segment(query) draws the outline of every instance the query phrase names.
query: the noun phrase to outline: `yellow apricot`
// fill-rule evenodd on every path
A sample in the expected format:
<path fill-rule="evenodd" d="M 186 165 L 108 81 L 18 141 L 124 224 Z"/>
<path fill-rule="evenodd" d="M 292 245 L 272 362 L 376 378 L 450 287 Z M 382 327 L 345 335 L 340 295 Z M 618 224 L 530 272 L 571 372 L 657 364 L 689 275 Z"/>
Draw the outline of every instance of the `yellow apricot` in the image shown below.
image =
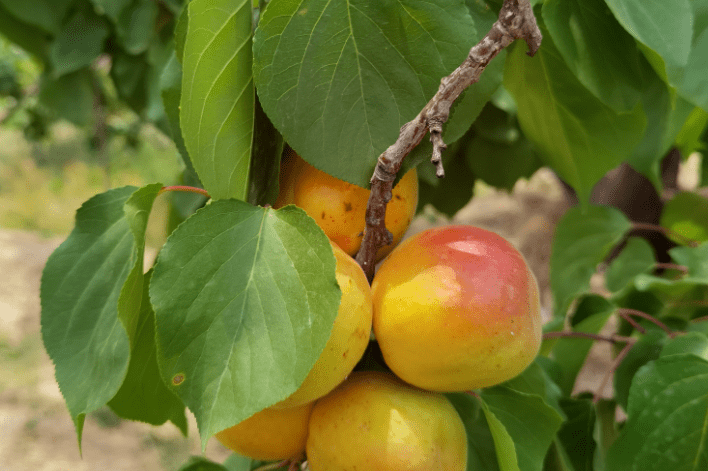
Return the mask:
<path fill-rule="evenodd" d="M 358 186 L 333 177 L 309 164 L 290 149 L 284 153 L 281 169 L 279 197 L 273 207 L 279 208 L 288 204 L 294 204 L 303 209 L 314 219 L 332 241 L 336 243 L 349 255 L 354 256 L 360 247 L 365 227 L 365 214 L 370 191 Z M 380 248 L 377 254 L 377 260 L 384 258 L 401 240 L 415 213 L 418 200 L 418 182 L 416 169 L 412 169 L 406 173 L 392 190 L 392 198 L 387 206 L 385 222 L 387 228 L 393 235 L 393 244 Z"/>
<path fill-rule="evenodd" d="M 327 394 L 343 381 L 361 358 L 369 342 L 372 325 L 372 304 L 370 286 L 360 266 L 336 244 L 332 243 L 333 250 L 336 260 L 336 278 L 342 292 L 339 310 L 328 341 L 322 353 L 298 390 L 286 399 L 273 407 L 291 407 L 310 402 Z"/>
<path fill-rule="evenodd" d="M 304 452 L 307 438 L 309 419 L 314 403 L 310 403 L 293 408 L 279 409 L 267 408 L 234 426 L 218 432 L 215 436 L 224 446 L 244 456 L 259 460 L 277 460 L 295 458 Z"/>
<path fill-rule="evenodd" d="M 374 308 L 374 333 L 386 362 L 393 372 L 405 381 L 421 388 L 437 391 L 462 391 L 495 385 L 518 375 L 532 362 L 539 350 L 541 341 L 541 317 L 537 282 L 521 254 L 506 240 L 493 232 L 470 226 L 446 226 L 421 232 L 404 241 L 388 257 L 375 275 L 372 285 Z"/>
<path fill-rule="evenodd" d="M 367 371 L 360 371 L 353 374 L 333 392 L 316 402 L 310 420 L 306 451 L 311 471 L 461 471 L 466 468 L 467 454 L 467 441 L 465 428 L 455 409 L 446 397 L 441 394 L 415 388 L 404 383 L 390 373 Z"/>

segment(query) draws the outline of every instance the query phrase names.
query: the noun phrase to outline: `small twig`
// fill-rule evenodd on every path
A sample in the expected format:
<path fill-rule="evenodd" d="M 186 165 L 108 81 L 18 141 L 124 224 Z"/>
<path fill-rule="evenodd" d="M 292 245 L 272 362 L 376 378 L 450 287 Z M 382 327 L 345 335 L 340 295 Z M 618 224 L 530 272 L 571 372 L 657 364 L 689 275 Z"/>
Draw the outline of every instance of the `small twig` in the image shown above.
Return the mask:
<path fill-rule="evenodd" d="M 166 191 L 174 191 L 191 192 L 200 194 L 208 198 L 211 198 L 207 191 L 201 188 L 189 186 L 181 185 L 174 186 L 168 186 L 164 187 L 160 190 L 158 194 L 160 194 Z"/>
<path fill-rule="evenodd" d="M 632 222 L 632 228 L 638 230 L 647 230 L 651 231 L 660 232 L 667 236 L 671 236 L 682 241 L 686 245 L 690 247 L 696 247 L 700 245 L 698 241 L 689 238 L 683 235 L 665 227 L 657 225 L 646 223 Z"/>
<path fill-rule="evenodd" d="M 666 332 L 669 337 L 671 338 L 675 337 L 675 333 L 670 328 L 653 316 L 644 312 L 635 309 L 625 308 L 621 308 L 617 311 L 620 313 L 624 312 L 629 315 L 640 317 L 649 321 L 653 323 Z"/>
<path fill-rule="evenodd" d="M 635 341 L 634 338 L 616 335 L 608 336 L 583 332 L 563 331 L 559 331 L 557 332 L 548 332 L 543 334 L 543 339 L 558 338 L 581 338 L 602 341 L 608 342 L 613 344 L 618 343 L 631 343 Z"/>
<path fill-rule="evenodd" d="M 611 366 L 605 374 L 599 386 L 595 392 L 593 396 L 593 403 L 596 404 L 602 399 L 602 393 L 607 383 L 631 349 L 636 341 L 634 338 L 630 338 L 626 345 L 623 348 L 614 360 Z"/>
<path fill-rule="evenodd" d="M 659 262 L 655 264 L 655 268 L 670 270 L 675 270 L 680 271 L 685 274 L 689 271 L 688 267 L 682 265 L 671 263 L 665 263 Z"/>
<path fill-rule="evenodd" d="M 433 154 L 431 160 L 436 167 L 436 173 L 439 178 L 445 175 L 440 156 L 445 147 L 441 134 L 443 124 L 447 121 L 452 105 L 464 90 L 478 81 L 483 71 L 494 57 L 503 49 L 517 39 L 524 39 L 528 45 L 528 54 L 533 55 L 540 46 L 542 37 L 534 16 L 529 0 L 505 0 L 497 20 L 483 39 L 471 49 L 465 61 L 448 76 L 442 79 L 437 93 L 413 120 L 402 126 L 397 141 L 380 155 L 371 182 L 371 190 L 366 212 L 366 228 L 361 247 L 356 257 L 357 262 L 361 265 L 370 282 L 373 278 L 376 254 L 378 249 L 392 242 L 392 236 L 385 226 L 386 205 L 392 196 L 392 186 L 403 160 L 422 140 L 426 133 L 430 131 L 433 144 Z"/>
<path fill-rule="evenodd" d="M 647 333 L 646 332 L 646 329 L 642 326 L 629 315 L 629 313 L 619 310 L 618 312 L 619 316 L 630 324 L 636 330 L 643 334 Z"/>
<path fill-rule="evenodd" d="M 708 321 L 708 316 L 703 316 L 698 318 L 693 319 L 692 318 L 690 322 L 696 323 Z"/>

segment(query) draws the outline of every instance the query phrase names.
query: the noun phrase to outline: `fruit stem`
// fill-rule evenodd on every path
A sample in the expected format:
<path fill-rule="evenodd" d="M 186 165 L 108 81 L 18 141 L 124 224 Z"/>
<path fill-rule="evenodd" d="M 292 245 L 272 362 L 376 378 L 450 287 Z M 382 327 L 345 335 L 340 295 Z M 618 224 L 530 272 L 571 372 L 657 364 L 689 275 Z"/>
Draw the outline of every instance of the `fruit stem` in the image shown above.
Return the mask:
<path fill-rule="evenodd" d="M 627 313 L 619 309 L 618 313 L 622 319 L 623 319 L 629 323 L 633 328 L 643 334 L 645 334 L 647 330 L 636 321 Z"/>
<path fill-rule="evenodd" d="M 283 460 L 283 461 L 266 464 L 260 467 L 254 469 L 253 471 L 269 471 L 278 469 L 290 464 L 291 465 L 291 460 Z M 292 462 L 295 462 L 294 459 Z"/>
<path fill-rule="evenodd" d="M 159 193 L 160 194 L 166 191 L 174 191 L 191 192 L 200 194 L 208 198 L 211 198 L 208 192 L 204 189 L 190 186 L 182 185 L 177 185 L 175 186 L 166 186 L 161 189 Z"/>

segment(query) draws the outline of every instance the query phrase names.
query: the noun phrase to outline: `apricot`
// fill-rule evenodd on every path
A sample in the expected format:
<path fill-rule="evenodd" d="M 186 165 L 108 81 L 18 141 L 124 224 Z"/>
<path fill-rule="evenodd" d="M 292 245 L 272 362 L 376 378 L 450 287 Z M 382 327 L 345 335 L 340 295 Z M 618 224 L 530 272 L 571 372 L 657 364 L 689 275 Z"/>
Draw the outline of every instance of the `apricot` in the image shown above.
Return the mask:
<path fill-rule="evenodd" d="M 269 408 L 261 411 L 236 425 L 219 432 L 214 435 L 224 446 L 244 456 L 259 460 L 277 460 L 295 458 L 304 452 L 307 438 L 309 419 L 314 403 L 310 403 L 293 408 L 279 409 Z"/>
<path fill-rule="evenodd" d="M 470 226 L 447 226 L 426 230 L 407 239 L 390 254 L 375 275 L 372 285 L 374 308 L 373 328 L 385 361 L 394 373 L 410 384 L 434 391 L 462 391 L 495 385 L 518 375 L 531 363 L 539 351 L 541 340 L 541 320 L 538 285 L 523 256 L 506 240 L 493 232 Z"/>
<path fill-rule="evenodd" d="M 362 357 L 370 339 L 373 310 L 370 286 L 360 266 L 336 244 L 332 244 L 336 262 L 336 278 L 342 292 L 339 309 L 327 344 L 302 384 L 292 395 L 273 407 L 291 407 L 307 403 L 327 394 L 343 381 Z"/>
<path fill-rule="evenodd" d="M 370 191 L 358 186 L 333 177 L 309 164 L 293 151 L 289 150 L 284 153 L 281 168 L 279 196 L 273 207 L 279 208 L 288 204 L 294 204 L 306 211 L 318 224 L 332 241 L 341 247 L 349 255 L 354 256 L 360 247 L 365 227 L 365 214 Z M 400 241 L 411 222 L 416 210 L 418 199 L 418 182 L 416 169 L 410 169 L 392 190 L 392 198 L 387 207 L 385 222 L 387 228 L 393 235 L 393 244 L 380 248 L 377 254 L 377 260 L 384 258 Z"/>
<path fill-rule="evenodd" d="M 454 407 L 444 395 L 411 387 L 389 373 L 368 371 L 356 371 L 330 394 L 316 402 L 310 420 L 306 451 L 311 471 L 343 471 L 347 470 L 378 471 L 460 471 L 466 469 L 467 453 L 467 441 L 465 428 Z"/>

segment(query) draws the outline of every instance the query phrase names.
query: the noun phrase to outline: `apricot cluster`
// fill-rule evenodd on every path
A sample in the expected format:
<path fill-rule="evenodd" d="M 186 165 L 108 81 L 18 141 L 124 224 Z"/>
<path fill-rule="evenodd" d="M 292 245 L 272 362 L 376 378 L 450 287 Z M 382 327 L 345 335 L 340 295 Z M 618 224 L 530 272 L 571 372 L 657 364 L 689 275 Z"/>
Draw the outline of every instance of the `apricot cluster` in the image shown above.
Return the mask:
<path fill-rule="evenodd" d="M 466 469 L 468 443 L 465 428 L 454 407 L 442 392 L 467 391 L 499 384 L 520 374 L 536 357 L 541 343 L 541 322 L 537 282 L 520 253 L 507 241 L 493 232 L 470 226 L 448 226 L 431 229 L 412 236 L 393 249 L 375 274 L 371 288 L 358 264 L 351 257 L 358 249 L 368 191 L 336 179 L 315 169 L 293 153 L 284 161 L 277 207 L 292 203 L 302 206 L 321 226 L 330 239 L 336 260 L 336 278 L 342 292 L 339 310 L 327 345 L 300 388 L 285 400 L 216 435 L 223 444 L 240 454 L 263 460 L 296 459 L 306 453 L 311 471 L 443 470 L 454 471 Z M 387 208 L 387 228 L 391 210 L 395 221 L 406 221 L 401 228 L 394 226 L 394 240 L 400 240 L 414 214 L 418 183 L 413 172 L 414 183 L 401 181 L 397 187 L 406 206 Z M 372 330 L 389 371 L 353 371 L 369 344 Z M 360 212 L 361 227 L 349 223 L 348 212 Z M 347 246 L 346 252 L 338 246 L 339 241 Z M 327 215 L 336 215 L 333 225 Z"/>

